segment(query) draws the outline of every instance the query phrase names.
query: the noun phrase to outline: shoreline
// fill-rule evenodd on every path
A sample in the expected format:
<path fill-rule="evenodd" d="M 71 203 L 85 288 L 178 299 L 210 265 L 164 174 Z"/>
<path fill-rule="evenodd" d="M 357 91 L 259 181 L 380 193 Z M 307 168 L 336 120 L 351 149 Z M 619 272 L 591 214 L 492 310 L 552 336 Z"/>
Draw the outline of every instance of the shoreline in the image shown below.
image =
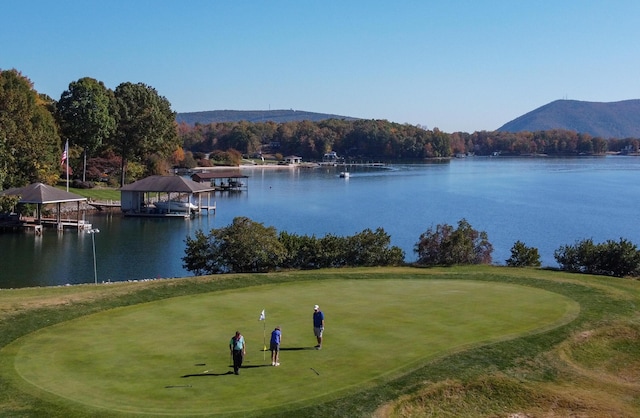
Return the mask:
<path fill-rule="evenodd" d="M 223 171 L 249 169 L 290 169 L 299 167 L 302 168 L 311 168 L 320 167 L 322 164 L 314 163 L 304 163 L 300 164 L 289 164 L 285 165 L 281 164 L 259 164 L 251 165 L 247 164 L 238 166 L 225 166 L 203 167 L 198 166 L 191 169 L 194 172 L 218 171 L 216 170 Z"/>

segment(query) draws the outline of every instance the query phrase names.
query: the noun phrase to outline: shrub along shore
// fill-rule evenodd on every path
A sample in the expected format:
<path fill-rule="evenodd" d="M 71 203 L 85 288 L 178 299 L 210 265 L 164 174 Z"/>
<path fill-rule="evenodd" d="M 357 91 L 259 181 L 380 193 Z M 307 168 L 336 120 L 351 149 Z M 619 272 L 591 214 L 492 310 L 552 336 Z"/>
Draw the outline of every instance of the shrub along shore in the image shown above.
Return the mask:
<path fill-rule="evenodd" d="M 286 412 L 287 416 L 507 416 L 514 413 L 523 416 L 640 416 L 640 319 L 637 308 L 640 298 L 640 282 L 633 280 L 572 274 L 545 270 L 482 266 L 461 267 L 420 269 L 411 267 L 342 269 L 264 274 L 238 274 L 96 285 L 0 290 L 0 349 L 22 337 L 43 328 L 102 311 L 175 297 L 264 285 L 274 285 L 303 281 L 333 279 L 405 279 L 471 280 L 480 282 L 498 282 L 535 287 L 563 295 L 579 303 L 581 312 L 572 321 L 544 331 L 451 352 L 414 368 L 403 374 L 377 380 L 336 399 L 306 405 L 286 406 L 278 410 L 255 411 L 254 416 L 278 416 Z M 22 417 L 47 416 L 85 416 L 87 412 L 81 405 L 52 397 L 40 397 L 36 391 L 26 390 L 8 376 L 0 374 L 0 416 Z M 12 359 L 0 352 L 0 363 L 3 370 L 10 368 Z M 421 336 L 411 343 L 428 345 L 428 336 Z M 127 416 L 113 411 L 106 411 L 100 416 Z M 453 312 L 466 306 L 451 306 Z"/>

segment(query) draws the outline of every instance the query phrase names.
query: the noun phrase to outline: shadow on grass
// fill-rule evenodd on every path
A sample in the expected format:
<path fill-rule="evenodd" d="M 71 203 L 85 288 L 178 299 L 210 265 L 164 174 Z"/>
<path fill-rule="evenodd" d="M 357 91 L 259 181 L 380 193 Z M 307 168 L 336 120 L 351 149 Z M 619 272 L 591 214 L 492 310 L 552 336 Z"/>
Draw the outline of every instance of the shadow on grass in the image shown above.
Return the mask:
<path fill-rule="evenodd" d="M 282 348 L 281 346 L 280 351 L 291 351 L 310 350 L 315 350 L 315 348 L 313 347 L 292 347 Z"/>
<path fill-rule="evenodd" d="M 203 373 L 187 374 L 180 377 L 182 378 L 195 377 L 214 376 L 218 376 L 233 375 L 233 371 L 228 371 L 224 373 Z"/>
<path fill-rule="evenodd" d="M 208 372 L 197 373 L 182 375 L 181 378 L 198 377 L 213 376 L 215 377 L 220 376 L 233 375 L 234 373 L 233 371 L 229 371 L 222 373 L 213 373 L 206 371 Z M 239 368 L 241 369 L 248 369 L 266 367 L 271 367 L 271 364 L 266 364 L 262 365 L 244 365 Z M 227 367 L 233 368 L 232 365 Z"/>

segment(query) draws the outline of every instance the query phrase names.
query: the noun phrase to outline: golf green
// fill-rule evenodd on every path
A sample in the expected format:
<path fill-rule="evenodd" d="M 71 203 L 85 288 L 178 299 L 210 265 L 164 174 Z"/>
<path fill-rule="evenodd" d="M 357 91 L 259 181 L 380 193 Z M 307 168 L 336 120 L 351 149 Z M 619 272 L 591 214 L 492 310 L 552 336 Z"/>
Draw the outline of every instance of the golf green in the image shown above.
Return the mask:
<path fill-rule="evenodd" d="M 563 296 L 535 288 L 501 283 L 454 280 L 328 280 L 269 285 L 166 299 L 102 312 L 46 328 L 19 339 L 2 350 L 0 357 L 12 357 L 12 362 L 3 361 L 4 367 L 25 390 L 40 397 L 81 404 L 89 410 L 120 411 L 127 414 L 196 415 L 244 413 L 306 405 L 339 396 L 388 379 L 418 367 L 433 358 L 469 346 L 522 335 L 566 323 L 578 313 L 578 304 Z M 230 373 L 229 341 L 236 330 L 241 330 L 247 342 L 247 356 L 239 377 Z M 312 313 L 314 304 L 319 304 L 326 316 L 325 342 L 322 350 L 313 350 Z M 281 367 L 271 367 L 269 352 L 262 351 L 269 342 L 270 333 L 277 324 L 282 327 Z M 267 320 L 258 321 L 264 308 Z"/>

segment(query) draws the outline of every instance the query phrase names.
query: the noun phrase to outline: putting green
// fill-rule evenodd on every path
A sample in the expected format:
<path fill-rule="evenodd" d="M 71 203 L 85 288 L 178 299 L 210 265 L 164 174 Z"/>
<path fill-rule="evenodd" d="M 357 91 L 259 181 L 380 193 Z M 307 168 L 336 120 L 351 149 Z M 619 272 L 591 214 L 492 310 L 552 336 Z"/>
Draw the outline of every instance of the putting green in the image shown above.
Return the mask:
<path fill-rule="evenodd" d="M 566 323 L 578 313 L 578 304 L 563 296 L 539 289 L 501 283 L 448 280 L 325 280 L 263 286 L 167 299 L 103 312 L 46 328 L 22 338 L 2 350 L 3 364 L 25 390 L 45 398 L 85 405 L 86 410 L 120 411 L 127 414 L 200 415 L 256 412 L 263 409 L 299 406 L 332 398 L 411 370 L 435 357 L 466 346 L 509 338 Z M 228 343 L 236 328 L 242 331 L 247 341 L 248 352 L 239 377 L 231 374 Z M 313 304 L 319 304 L 326 315 L 325 343 L 322 350 L 316 351 L 311 320 Z M 275 325 L 282 326 L 283 337 L 280 367 L 270 367 L 270 352 L 262 352 Z M 266 321 L 258 321 L 261 310 L 266 309 Z"/>

